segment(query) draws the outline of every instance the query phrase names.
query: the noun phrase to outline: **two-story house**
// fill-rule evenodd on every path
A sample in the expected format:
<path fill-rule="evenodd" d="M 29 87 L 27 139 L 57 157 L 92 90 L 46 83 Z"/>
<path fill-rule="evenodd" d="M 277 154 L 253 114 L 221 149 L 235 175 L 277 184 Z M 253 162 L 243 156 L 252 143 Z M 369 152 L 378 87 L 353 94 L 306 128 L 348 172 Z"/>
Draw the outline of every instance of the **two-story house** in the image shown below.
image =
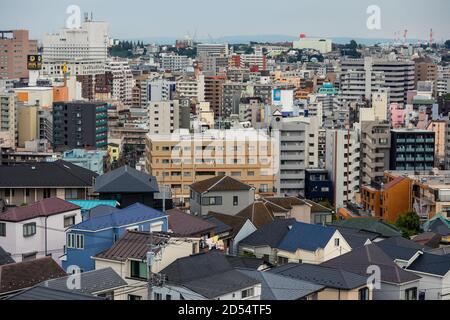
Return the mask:
<path fill-rule="evenodd" d="M 63 258 L 62 265 L 66 271 L 69 266 L 78 266 L 83 272 L 95 269 L 95 261 L 91 258 L 99 253 L 108 249 L 128 231 L 168 232 L 168 219 L 167 215 L 159 211 L 138 203 L 123 209 L 119 209 L 107 214 L 96 216 L 71 227 L 67 232 L 66 247 L 66 254 Z"/>
<path fill-rule="evenodd" d="M 64 247 L 66 243 L 65 230 L 70 227 L 82 221 L 80 207 L 58 198 L 50 198 L 36 202 L 24 207 L 19 207 L 11 208 L 3 213 L 0 213 L 0 245 L 6 251 L 10 253 L 12 258 L 17 262 L 34 259 L 51 255 L 58 263 L 60 258 L 64 253 Z"/>
<path fill-rule="evenodd" d="M 217 212 L 230 215 L 235 215 L 242 210 L 254 202 L 255 198 L 255 188 L 229 176 L 217 176 L 212 178 L 196 182 L 190 185 L 190 209 L 192 214 L 204 216 L 211 212 Z"/>

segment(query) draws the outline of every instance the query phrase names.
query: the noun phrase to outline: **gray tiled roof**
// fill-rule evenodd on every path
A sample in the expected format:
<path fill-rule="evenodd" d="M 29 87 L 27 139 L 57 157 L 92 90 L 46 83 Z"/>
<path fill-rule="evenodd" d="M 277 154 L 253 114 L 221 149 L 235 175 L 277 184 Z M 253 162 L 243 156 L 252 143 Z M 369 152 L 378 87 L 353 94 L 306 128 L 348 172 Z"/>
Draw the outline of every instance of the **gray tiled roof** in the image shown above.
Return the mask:
<path fill-rule="evenodd" d="M 61 290 L 45 287 L 40 286 L 36 286 L 29 289 L 23 291 L 6 299 L 7 300 L 18 300 L 25 301 L 44 300 L 48 301 L 59 300 L 104 300 L 107 298 L 95 297 L 95 296 Z"/>
<path fill-rule="evenodd" d="M 341 268 L 334 268 L 321 265 L 303 264 L 295 264 L 291 263 L 268 271 L 269 272 L 300 280 L 307 281 L 316 284 L 331 288 L 347 290 L 351 290 L 363 286 L 367 283 L 367 276 L 361 276 L 361 275 L 346 271 Z"/>
<path fill-rule="evenodd" d="M 269 246 L 275 248 L 278 246 L 285 236 L 289 231 L 288 226 L 294 224 L 296 219 L 280 219 L 264 225 L 264 226 L 247 237 L 239 243 L 243 245 L 258 246 Z"/>
<path fill-rule="evenodd" d="M 439 255 L 428 253 L 424 253 L 418 257 L 411 265 L 407 267 L 407 270 L 422 272 L 435 275 L 444 276 L 450 272 L 450 256 L 446 255 Z"/>
<path fill-rule="evenodd" d="M 40 284 L 40 286 L 63 291 L 67 291 L 75 293 L 92 294 L 97 294 L 110 291 L 114 289 L 126 286 L 127 284 L 111 267 L 103 269 L 80 273 L 80 278 L 81 288 L 73 290 L 67 287 L 67 283 L 68 277 L 59 278 L 46 281 Z"/>
<path fill-rule="evenodd" d="M 261 300 L 297 300 L 312 294 L 325 288 L 325 286 L 302 280 L 291 278 L 273 273 L 251 270 L 240 270 L 238 271 L 261 282 Z"/>
<path fill-rule="evenodd" d="M 104 193 L 129 193 L 138 192 L 136 193 L 146 192 L 150 193 L 159 191 L 158 185 L 155 177 L 151 176 L 144 172 L 142 172 L 128 166 L 124 166 L 100 176 L 96 179 L 94 188 L 95 192 Z"/>

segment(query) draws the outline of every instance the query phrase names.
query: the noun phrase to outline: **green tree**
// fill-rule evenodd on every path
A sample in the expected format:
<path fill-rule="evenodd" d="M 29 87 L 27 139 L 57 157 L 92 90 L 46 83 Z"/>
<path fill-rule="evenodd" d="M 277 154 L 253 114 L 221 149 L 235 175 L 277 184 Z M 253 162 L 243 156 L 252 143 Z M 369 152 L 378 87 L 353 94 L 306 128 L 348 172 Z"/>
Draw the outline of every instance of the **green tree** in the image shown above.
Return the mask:
<path fill-rule="evenodd" d="M 409 238 L 414 235 L 418 234 L 420 231 L 420 218 L 415 212 L 411 211 L 400 215 L 397 219 L 396 223 L 395 225 L 402 231 L 403 235 L 405 238 Z"/>

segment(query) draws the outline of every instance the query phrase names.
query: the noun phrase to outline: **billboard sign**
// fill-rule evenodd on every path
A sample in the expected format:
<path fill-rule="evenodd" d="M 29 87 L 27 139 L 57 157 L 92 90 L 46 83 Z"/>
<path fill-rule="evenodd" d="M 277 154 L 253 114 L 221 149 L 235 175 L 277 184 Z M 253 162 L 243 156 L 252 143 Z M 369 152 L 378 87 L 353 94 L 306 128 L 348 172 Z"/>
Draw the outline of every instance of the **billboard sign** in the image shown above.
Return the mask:
<path fill-rule="evenodd" d="M 27 69 L 30 70 L 41 70 L 42 68 L 42 55 L 28 55 L 27 62 Z"/>

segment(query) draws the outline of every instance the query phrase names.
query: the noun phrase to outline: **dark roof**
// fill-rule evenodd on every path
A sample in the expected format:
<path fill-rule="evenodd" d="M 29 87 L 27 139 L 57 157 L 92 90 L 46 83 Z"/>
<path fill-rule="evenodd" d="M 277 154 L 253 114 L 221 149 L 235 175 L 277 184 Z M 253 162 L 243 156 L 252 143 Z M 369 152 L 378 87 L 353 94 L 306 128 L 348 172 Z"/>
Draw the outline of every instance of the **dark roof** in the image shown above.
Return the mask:
<path fill-rule="evenodd" d="M 367 281 L 367 276 L 362 276 L 358 274 L 346 271 L 341 268 L 326 267 L 322 265 L 302 264 L 295 264 L 291 263 L 270 270 L 267 272 L 278 274 L 300 280 L 306 281 L 325 286 L 326 287 L 338 289 L 351 290 L 366 285 Z"/>
<path fill-rule="evenodd" d="M 211 215 L 208 215 L 204 217 L 204 220 L 214 225 L 215 226 L 214 229 L 215 234 L 220 234 L 230 232 L 231 234 L 232 228 L 232 227 L 226 224 L 220 220 L 215 217 Z"/>
<path fill-rule="evenodd" d="M 106 298 L 91 296 L 93 295 L 82 294 L 65 290 L 61 290 L 40 286 L 38 285 L 11 296 L 5 300 L 36 301 L 42 300 L 47 301 L 56 301 L 61 300 L 65 301 L 86 300 L 106 300 Z"/>
<path fill-rule="evenodd" d="M 412 241 L 420 245 L 432 248 L 439 248 L 439 245 L 442 239 L 442 236 L 438 234 L 431 232 L 427 232 L 420 234 L 413 238 Z"/>
<path fill-rule="evenodd" d="M 47 257 L 39 259 L 0 266 L 0 294 L 3 294 L 31 287 L 46 280 L 62 277 L 67 275 L 61 267 L 50 257 Z"/>
<path fill-rule="evenodd" d="M 45 281 L 38 286 L 40 286 L 58 290 L 71 292 L 81 294 L 98 294 L 110 291 L 119 288 L 127 286 L 127 282 L 120 277 L 111 267 L 107 268 L 101 269 L 80 273 L 80 282 L 81 288 L 72 290 L 67 287 L 67 283 L 68 277 L 64 277 Z"/>
<path fill-rule="evenodd" d="M 94 179 L 97 175 L 95 172 L 91 171 L 62 160 L 58 160 L 54 162 L 40 162 L 29 164 L 17 164 L 5 166 L 0 166 L 0 188 L 11 187 L 11 188 L 18 187 L 92 187 Z"/>
<path fill-rule="evenodd" d="M 234 238 L 242 228 L 247 221 L 250 221 L 247 219 L 242 217 L 212 212 L 209 212 L 208 216 L 214 217 L 214 218 L 231 227 L 230 236 L 232 238 Z"/>
<path fill-rule="evenodd" d="M 305 281 L 284 276 L 273 273 L 250 270 L 240 270 L 238 271 L 261 282 L 261 300 L 297 300 L 308 296 L 325 288 L 324 286 Z"/>
<path fill-rule="evenodd" d="M 450 228 L 444 221 L 438 219 L 430 221 L 428 227 L 424 231 L 433 232 L 442 236 L 449 236 L 450 234 Z"/>
<path fill-rule="evenodd" d="M 401 268 L 380 248 L 375 244 L 370 244 L 363 247 L 357 248 L 348 253 L 344 254 L 321 264 L 321 265 L 330 267 L 339 268 L 344 270 L 362 275 L 367 275 L 367 269 L 369 266 L 376 265 L 380 267 L 381 273 L 381 281 L 384 282 L 400 284 L 410 282 L 421 278 Z"/>
<path fill-rule="evenodd" d="M 336 226 L 332 226 L 334 227 L 340 232 L 350 246 L 350 247 L 354 249 L 354 248 L 361 247 L 367 244 L 367 240 L 372 241 L 378 238 L 380 234 L 361 230 L 354 229 Z"/>
<path fill-rule="evenodd" d="M 253 203 L 239 212 L 236 216 L 244 218 L 249 219 L 254 225 L 258 229 L 262 227 L 266 224 L 275 220 L 275 218 L 272 210 L 269 206 L 267 201 L 262 201 L 258 200 Z"/>
<path fill-rule="evenodd" d="M 335 221 L 332 225 L 340 226 L 353 229 L 362 230 L 373 232 L 377 233 L 384 237 L 392 237 L 401 236 L 401 232 L 396 228 L 382 221 L 376 219 L 370 218 L 351 218 L 351 219 L 339 221 Z"/>
<path fill-rule="evenodd" d="M 212 299 L 225 294 L 250 287 L 260 282 L 241 273 L 235 269 L 236 265 L 240 265 L 243 263 L 237 263 L 237 259 L 242 259 L 238 257 L 230 257 L 216 251 L 194 255 L 188 257 L 180 258 L 161 271 L 161 273 L 167 275 L 167 284 L 181 285 L 207 298 Z M 263 261 L 258 259 L 254 259 L 250 261 L 259 261 L 258 266 L 263 265 Z M 250 260 L 246 259 L 244 263 L 247 267 Z"/>
<path fill-rule="evenodd" d="M 11 258 L 11 254 L 7 252 L 1 247 L 0 248 L 0 266 L 2 265 L 15 263 L 15 261 Z"/>
<path fill-rule="evenodd" d="M 200 193 L 210 192 L 231 191 L 242 191 L 251 190 L 252 187 L 234 178 L 227 176 L 217 176 L 212 178 L 196 182 L 190 185 L 190 188 Z"/>
<path fill-rule="evenodd" d="M 438 255 L 450 255 L 450 247 L 440 247 L 442 248 L 428 249 L 425 250 L 426 252 Z"/>
<path fill-rule="evenodd" d="M 293 206 L 300 205 L 307 205 L 307 202 L 301 199 L 294 197 L 267 197 L 263 199 L 274 204 L 287 210 L 292 210 Z"/>
<path fill-rule="evenodd" d="M 97 217 L 110 214 L 120 209 L 106 205 L 100 205 L 93 208 L 88 211 L 88 217 L 91 218 Z"/>
<path fill-rule="evenodd" d="M 72 230 L 81 230 L 96 231 L 104 229 L 124 226 L 165 217 L 167 216 L 164 213 L 155 209 L 146 206 L 139 203 L 137 203 L 124 209 L 116 210 L 111 213 L 91 218 L 69 228 Z"/>
<path fill-rule="evenodd" d="M 151 176 L 144 172 L 142 172 L 128 166 L 124 166 L 98 177 L 95 182 L 94 188 L 95 192 L 104 193 L 156 193 L 160 191 L 155 177 Z"/>
<path fill-rule="evenodd" d="M 381 242 L 377 242 L 376 245 L 393 260 L 401 260 L 408 261 L 412 259 L 415 255 L 423 249 L 421 248 L 417 248 L 407 247 L 394 244 L 396 243 L 382 241 Z"/>
<path fill-rule="evenodd" d="M 299 222 L 296 221 L 289 226 L 289 230 L 285 236 L 277 247 L 278 249 L 285 250 L 291 252 L 295 252 L 299 249 L 302 249 L 310 251 L 315 251 L 319 248 L 324 248 L 336 231 L 336 229 L 331 227 L 325 227 L 320 225 L 310 224 Z"/>
<path fill-rule="evenodd" d="M 80 209 L 80 207 L 75 205 L 71 203 L 58 198 L 48 198 L 31 204 L 24 207 L 18 207 L 12 208 L 3 213 L 0 213 L 0 221 L 19 222 L 40 217 L 43 217 L 55 215 L 71 211 Z"/>
<path fill-rule="evenodd" d="M 176 209 L 167 210 L 166 213 L 169 217 L 169 228 L 175 235 L 184 236 L 193 236 L 202 234 L 207 233 L 215 228 L 215 225 L 201 218 L 188 214 L 184 212 L 179 209 L 175 208 Z"/>
<path fill-rule="evenodd" d="M 302 199 L 311 206 L 311 212 L 314 213 L 320 213 L 327 212 L 331 214 L 333 210 L 322 205 L 316 202 L 312 201 L 308 199 Z"/>
<path fill-rule="evenodd" d="M 278 246 L 285 236 L 289 231 L 288 227 L 296 222 L 295 219 L 280 219 L 264 225 L 261 229 L 256 231 L 244 239 L 239 243 L 242 245 L 248 245 L 256 247 L 261 246 L 268 246 L 274 248 Z"/>
<path fill-rule="evenodd" d="M 422 272 L 435 275 L 444 276 L 450 271 L 450 255 L 439 255 L 428 253 L 424 253 L 418 257 L 412 264 L 407 267 L 407 270 Z"/>
<path fill-rule="evenodd" d="M 145 260 L 148 251 L 151 238 L 150 233 L 146 232 L 127 231 L 111 248 L 96 255 L 95 257 L 102 259 L 121 261 L 125 261 L 128 259 Z M 153 244 L 157 244 L 161 242 L 161 238 L 153 237 Z"/>
<path fill-rule="evenodd" d="M 407 239 L 403 237 L 393 237 L 384 240 L 378 243 L 389 244 L 399 246 L 405 248 L 407 248 L 419 250 L 426 248 L 426 246 L 421 245 L 411 240 Z"/>

